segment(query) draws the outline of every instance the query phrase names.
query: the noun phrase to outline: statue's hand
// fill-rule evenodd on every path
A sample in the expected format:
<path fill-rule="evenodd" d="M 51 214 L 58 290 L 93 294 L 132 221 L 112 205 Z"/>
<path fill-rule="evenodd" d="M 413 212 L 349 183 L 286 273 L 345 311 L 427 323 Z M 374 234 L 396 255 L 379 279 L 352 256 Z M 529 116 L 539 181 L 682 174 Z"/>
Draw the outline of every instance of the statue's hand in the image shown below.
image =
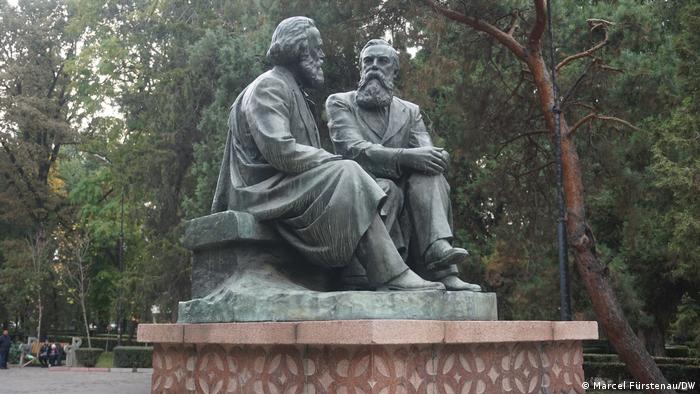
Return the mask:
<path fill-rule="evenodd" d="M 431 175 L 435 175 L 442 174 L 447 168 L 447 158 L 446 151 L 439 148 L 431 147 L 422 147 L 416 148 L 404 149 L 399 158 L 399 163 L 401 166 L 408 167 L 423 173 Z"/>

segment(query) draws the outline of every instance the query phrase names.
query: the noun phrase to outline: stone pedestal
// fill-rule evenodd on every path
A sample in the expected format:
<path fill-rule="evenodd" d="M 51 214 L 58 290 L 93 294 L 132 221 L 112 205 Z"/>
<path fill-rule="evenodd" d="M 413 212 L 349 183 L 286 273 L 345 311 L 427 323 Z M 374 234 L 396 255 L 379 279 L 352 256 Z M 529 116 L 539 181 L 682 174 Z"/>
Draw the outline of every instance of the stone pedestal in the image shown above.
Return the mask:
<path fill-rule="evenodd" d="M 582 340 L 598 339 L 597 322 L 380 320 L 356 320 L 352 321 L 312 321 L 296 322 L 139 325 L 138 341 L 154 343 L 152 393 L 453 393 L 583 393 Z"/>
<path fill-rule="evenodd" d="M 316 266 L 306 261 L 280 238 L 271 227 L 254 219 L 249 213 L 226 211 L 198 218 L 186 223 L 184 245 L 193 252 L 192 267 L 192 300 L 180 302 L 178 317 L 180 323 L 206 323 L 280 321 L 385 319 L 497 320 L 497 302 L 495 293 L 453 292 L 436 291 L 406 292 L 339 291 L 335 281 L 337 272 Z"/>

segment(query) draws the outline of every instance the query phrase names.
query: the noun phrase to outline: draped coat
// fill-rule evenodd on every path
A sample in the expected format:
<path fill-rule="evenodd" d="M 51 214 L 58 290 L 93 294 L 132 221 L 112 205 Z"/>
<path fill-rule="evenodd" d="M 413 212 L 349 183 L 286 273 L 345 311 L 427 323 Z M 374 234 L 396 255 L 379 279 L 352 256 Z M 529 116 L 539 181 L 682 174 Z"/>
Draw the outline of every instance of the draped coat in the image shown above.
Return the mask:
<path fill-rule="evenodd" d="M 276 227 L 282 237 L 314 263 L 329 267 L 345 266 L 350 262 L 359 241 L 370 225 L 386 195 L 373 179 L 356 163 L 322 149 L 318 130 L 303 91 L 289 70 L 279 65 L 257 77 L 237 98 L 231 108 L 228 125 L 229 130 L 211 212 L 234 210 L 249 212 L 258 220 L 267 222 Z"/>

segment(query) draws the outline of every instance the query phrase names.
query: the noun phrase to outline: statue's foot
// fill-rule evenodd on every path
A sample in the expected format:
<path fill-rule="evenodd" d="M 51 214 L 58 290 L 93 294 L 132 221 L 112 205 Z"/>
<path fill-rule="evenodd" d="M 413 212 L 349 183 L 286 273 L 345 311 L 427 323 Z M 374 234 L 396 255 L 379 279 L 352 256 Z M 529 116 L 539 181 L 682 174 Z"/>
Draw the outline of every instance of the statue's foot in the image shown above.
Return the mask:
<path fill-rule="evenodd" d="M 368 280 L 366 276 L 353 276 L 351 277 L 341 277 L 340 284 L 340 290 L 345 291 L 355 291 L 372 290 Z"/>
<path fill-rule="evenodd" d="M 442 283 L 426 281 L 409 269 L 407 270 L 396 278 L 378 287 L 376 291 L 414 291 L 437 290 L 445 290 L 445 286 Z"/>
<path fill-rule="evenodd" d="M 459 265 L 469 254 L 465 249 L 451 246 L 446 240 L 437 240 L 428 249 L 425 254 L 425 262 L 427 270 L 433 270 L 438 267 L 442 267 L 450 265 Z"/>
<path fill-rule="evenodd" d="M 482 288 L 478 285 L 465 282 L 460 279 L 455 275 L 451 275 L 444 278 L 440 279 L 440 282 L 445 285 L 447 290 L 458 291 L 465 291 L 480 292 Z"/>

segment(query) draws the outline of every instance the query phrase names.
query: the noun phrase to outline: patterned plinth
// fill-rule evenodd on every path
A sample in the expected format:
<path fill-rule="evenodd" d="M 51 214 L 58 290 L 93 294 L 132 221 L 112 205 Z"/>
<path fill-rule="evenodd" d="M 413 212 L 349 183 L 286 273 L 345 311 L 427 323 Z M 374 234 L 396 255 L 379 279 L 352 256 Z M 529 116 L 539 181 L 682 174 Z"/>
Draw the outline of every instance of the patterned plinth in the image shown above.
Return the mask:
<path fill-rule="evenodd" d="M 341 344 L 319 344 L 313 338 L 296 336 L 291 338 L 276 332 L 271 336 L 261 337 L 259 333 L 241 339 L 241 343 L 235 344 L 235 328 L 223 343 L 208 343 L 211 336 L 198 335 L 197 343 L 183 343 L 172 337 L 154 344 L 152 393 L 441 393 L 583 393 L 582 339 L 597 337 L 597 328 L 594 322 L 571 322 L 571 330 L 561 323 L 541 322 L 524 322 L 522 333 L 517 332 L 517 322 L 506 322 L 502 342 L 492 342 L 494 322 L 487 322 L 490 333 L 467 332 L 478 328 L 480 322 L 470 322 L 459 337 L 445 325 L 442 333 L 435 333 L 436 325 L 420 339 L 420 331 L 431 326 L 411 327 L 412 337 L 418 344 L 397 344 L 400 340 L 387 335 L 374 325 L 366 332 L 337 332 L 337 340 L 328 337 L 329 332 L 318 332 L 325 342 L 333 342 Z M 139 336 L 141 340 L 155 332 L 152 327 Z M 548 340 L 538 340 L 532 329 L 541 330 L 539 336 Z M 354 337 L 361 344 L 347 345 Z M 463 343 L 470 335 L 476 343 Z M 206 330 L 225 329 L 224 325 Z M 516 341 L 520 335 L 525 341 Z"/>

